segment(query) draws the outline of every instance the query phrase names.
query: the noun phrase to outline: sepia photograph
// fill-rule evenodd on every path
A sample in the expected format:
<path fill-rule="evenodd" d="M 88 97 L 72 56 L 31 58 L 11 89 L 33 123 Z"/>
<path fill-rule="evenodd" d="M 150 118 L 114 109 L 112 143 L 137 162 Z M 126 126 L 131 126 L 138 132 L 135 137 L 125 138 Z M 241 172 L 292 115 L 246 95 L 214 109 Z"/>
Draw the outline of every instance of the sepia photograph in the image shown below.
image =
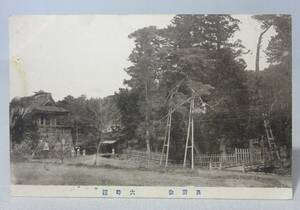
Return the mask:
<path fill-rule="evenodd" d="M 99 186 L 99 196 L 119 197 L 126 193 L 130 196 L 139 196 L 139 189 L 151 192 L 148 197 L 163 197 L 192 195 L 196 198 L 204 193 L 203 189 L 214 188 L 215 192 L 224 189 L 240 189 L 249 190 L 260 198 L 264 198 L 263 190 L 292 189 L 292 17 L 287 14 L 233 14 L 184 14 L 148 15 L 25 15 L 11 16 L 9 20 L 9 44 L 10 92 L 9 113 L 11 184 L 15 189 L 15 194 L 20 195 L 16 190 L 26 186 L 41 191 L 50 185 L 52 190 L 70 186 Z M 209 198 L 221 197 L 213 194 Z M 158 192 L 165 188 L 165 193 Z M 114 194 L 108 190 L 113 188 Z"/>

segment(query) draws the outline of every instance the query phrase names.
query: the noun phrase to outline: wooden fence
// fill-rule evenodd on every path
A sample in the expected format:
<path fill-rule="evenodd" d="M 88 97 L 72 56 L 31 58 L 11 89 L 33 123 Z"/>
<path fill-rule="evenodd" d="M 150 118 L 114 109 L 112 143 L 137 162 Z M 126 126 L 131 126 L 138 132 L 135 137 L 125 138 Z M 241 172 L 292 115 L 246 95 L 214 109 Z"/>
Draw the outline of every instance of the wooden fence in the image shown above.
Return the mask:
<path fill-rule="evenodd" d="M 260 152 L 254 152 L 250 153 L 248 149 L 236 148 L 233 154 L 218 154 L 196 155 L 194 161 L 195 167 L 221 168 L 231 167 L 232 166 L 245 165 L 249 165 L 261 162 L 263 158 Z M 144 166 L 159 166 L 161 158 L 161 153 L 155 153 L 151 152 L 149 155 L 146 151 L 130 150 L 126 150 L 124 153 L 126 159 L 134 162 Z M 182 161 L 177 161 L 170 159 L 168 161 L 168 166 L 173 167 L 182 166 Z M 165 155 L 162 160 L 165 161 Z M 164 166 L 164 161 L 163 164 Z"/>
<path fill-rule="evenodd" d="M 141 166 L 159 166 L 161 158 L 161 153 L 151 152 L 149 155 L 146 151 L 142 151 L 136 150 L 128 149 L 124 151 L 123 157 L 128 160 L 133 162 Z M 180 165 L 182 165 L 183 161 L 179 162 L 171 159 L 169 157 L 168 161 L 168 165 L 171 167 L 176 167 Z M 164 165 L 165 161 L 165 154 L 162 158 L 162 165 Z"/>
<path fill-rule="evenodd" d="M 241 165 L 249 165 L 259 163 L 263 160 L 261 153 L 257 151 L 250 153 L 248 149 L 235 148 L 235 149 L 234 153 L 230 154 L 218 154 L 200 155 L 196 156 L 194 161 L 196 166 L 204 167 L 217 168 L 222 168 Z"/>
<path fill-rule="evenodd" d="M 160 161 L 161 156 L 160 154 L 151 152 L 149 155 L 146 151 L 132 150 L 128 150 L 128 149 L 124 151 L 124 155 L 123 157 L 133 163 L 141 167 L 147 167 L 151 165 L 152 166 L 158 166 Z"/>

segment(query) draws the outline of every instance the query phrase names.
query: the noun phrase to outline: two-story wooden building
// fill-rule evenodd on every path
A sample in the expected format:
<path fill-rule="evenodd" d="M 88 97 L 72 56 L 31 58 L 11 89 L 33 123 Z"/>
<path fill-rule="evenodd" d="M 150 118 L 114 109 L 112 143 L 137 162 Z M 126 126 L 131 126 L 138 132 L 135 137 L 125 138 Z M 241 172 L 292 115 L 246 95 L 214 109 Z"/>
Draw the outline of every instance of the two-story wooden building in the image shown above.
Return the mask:
<path fill-rule="evenodd" d="M 19 112 L 18 115 L 22 114 L 23 129 L 21 129 L 23 140 L 31 142 L 36 142 L 32 149 L 32 153 L 34 157 L 50 157 L 70 156 L 73 148 L 73 144 L 71 132 L 71 128 L 70 124 L 68 120 L 69 111 L 61 107 L 56 106 L 55 102 L 52 97 L 50 93 L 42 91 L 38 91 L 32 96 L 15 99 L 16 100 L 13 107 L 11 107 L 10 114 L 13 115 L 17 111 Z"/>

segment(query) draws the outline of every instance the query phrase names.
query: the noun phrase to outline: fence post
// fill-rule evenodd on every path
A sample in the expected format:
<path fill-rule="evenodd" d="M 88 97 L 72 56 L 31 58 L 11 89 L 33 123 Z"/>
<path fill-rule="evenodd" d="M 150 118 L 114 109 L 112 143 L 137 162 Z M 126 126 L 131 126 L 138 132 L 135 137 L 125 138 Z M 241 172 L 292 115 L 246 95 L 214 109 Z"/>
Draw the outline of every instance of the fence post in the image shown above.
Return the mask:
<path fill-rule="evenodd" d="M 243 154 L 243 149 L 238 149 L 240 150 L 240 154 L 241 158 L 240 156 L 241 161 L 240 161 L 242 164 L 244 159 Z"/>
<path fill-rule="evenodd" d="M 238 163 L 238 157 L 237 148 L 235 148 L 235 161 L 237 165 Z"/>
<path fill-rule="evenodd" d="M 242 172 L 245 173 L 245 164 L 243 162 L 242 167 Z"/>
<path fill-rule="evenodd" d="M 252 163 L 250 155 L 250 153 L 249 149 L 247 149 L 247 153 L 248 163 Z"/>
<path fill-rule="evenodd" d="M 255 159 L 254 161 L 254 141 L 255 140 L 251 139 L 249 141 L 249 156 L 251 165 L 253 162 L 254 164 Z"/>
<path fill-rule="evenodd" d="M 246 162 L 245 161 L 245 156 L 244 149 L 241 149 L 241 152 L 242 156 L 241 154 L 242 158 L 242 163 Z"/>

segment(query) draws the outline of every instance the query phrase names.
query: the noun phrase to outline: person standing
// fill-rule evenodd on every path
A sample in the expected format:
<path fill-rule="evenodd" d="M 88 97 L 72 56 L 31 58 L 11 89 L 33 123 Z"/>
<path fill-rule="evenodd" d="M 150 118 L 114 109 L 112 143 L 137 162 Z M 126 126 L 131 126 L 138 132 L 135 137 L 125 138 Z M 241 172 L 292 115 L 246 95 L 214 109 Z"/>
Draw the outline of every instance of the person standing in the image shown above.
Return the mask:
<path fill-rule="evenodd" d="M 48 158 L 49 154 L 49 144 L 46 140 L 43 147 L 43 156 L 45 159 Z"/>

